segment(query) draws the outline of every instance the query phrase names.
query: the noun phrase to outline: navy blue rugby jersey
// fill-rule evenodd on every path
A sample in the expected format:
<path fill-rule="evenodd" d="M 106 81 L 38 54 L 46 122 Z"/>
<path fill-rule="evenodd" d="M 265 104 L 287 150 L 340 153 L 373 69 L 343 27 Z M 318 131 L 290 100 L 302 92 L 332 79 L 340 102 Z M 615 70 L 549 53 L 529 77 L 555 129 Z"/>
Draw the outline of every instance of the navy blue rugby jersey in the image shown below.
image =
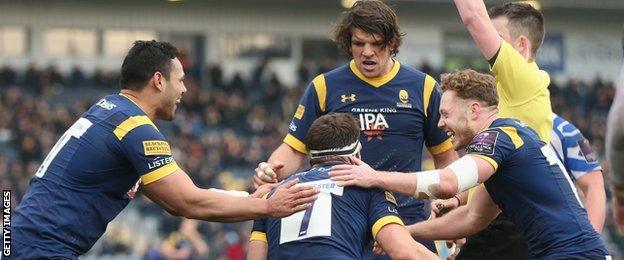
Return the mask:
<path fill-rule="evenodd" d="M 12 229 L 13 241 L 48 251 L 47 257 L 59 256 L 72 258 L 88 251 L 104 232 L 108 224 L 130 201 L 139 184 L 139 179 L 144 186 L 160 179 L 180 169 L 172 157 L 170 146 L 154 124 L 136 104 L 127 97 L 116 94 L 107 96 L 100 100 L 86 112 L 65 132 L 52 149 L 30 181 L 30 185 L 22 201 L 15 211 Z"/>
<path fill-rule="evenodd" d="M 591 225 L 586 212 L 582 206 L 572 182 L 563 165 L 551 147 L 539 139 L 537 133 L 525 124 L 515 119 L 499 118 L 492 123 L 489 128 L 476 135 L 466 149 L 466 153 L 487 160 L 497 171 L 483 184 L 493 200 L 507 217 L 515 223 L 526 239 L 531 253 L 535 259 L 573 259 L 576 254 L 591 251 L 601 252 L 603 260 L 607 253 L 606 247 L 600 236 Z"/>
<path fill-rule="evenodd" d="M 324 114 L 331 112 L 351 113 L 360 120 L 362 150 L 361 151 L 362 159 L 376 170 L 407 172 L 417 172 L 421 170 L 423 143 L 433 155 L 452 149 L 452 144 L 446 133 L 437 127 L 439 119 L 439 105 L 441 94 L 436 82 L 432 77 L 410 67 L 401 65 L 396 59 L 390 72 L 377 78 L 366 78 L 358 70 L 353 61 L 327 73 L 317 76 L 306 89 L 289 127 L 289 134 L 285 137 L 284 142 L 298 151 L 304 153 L 308 153 L 304 140 L 310 126 L 314 120 Z M 400 214 L 405 217 L 422 217 L 423 201 L 410 197 L 397 195 Z"/>
<path fill-rule="evenodd" d="M 311 208 L 282 219 L 266 218 L 255 220 L 250 240 L 260 240 L 268 243 L 269 250 L 268 259 L 362 259 L 362 250 L 370 250 L 367 246 L 383 226 L 392 223 L 403 225 L 396 208 L 396 202 L 391 193 L 376 189 L 365 189 L 354 187 L 340 187 L 330 180 L 328 174 L 329 170 L 333 164 L 324 164 L 301 173 L 288 177 L 286 181 L 299 177 L 300 185 L 313 185 L 319 188 L 321 192 Z"/>

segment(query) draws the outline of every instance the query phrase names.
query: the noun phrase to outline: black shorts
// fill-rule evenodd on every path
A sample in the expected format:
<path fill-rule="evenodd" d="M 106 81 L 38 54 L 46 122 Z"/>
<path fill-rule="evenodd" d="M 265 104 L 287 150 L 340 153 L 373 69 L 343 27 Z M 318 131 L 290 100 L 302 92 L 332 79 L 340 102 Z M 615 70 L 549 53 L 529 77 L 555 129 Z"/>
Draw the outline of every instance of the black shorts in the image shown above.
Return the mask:
<path fill-rule="evenodd" d="M 501 213 L 497 218 L 493 220 L 487 228 L 467 238 L 466 244 L 462 247 L 456 259 L 460 260 L 483 259 L 509 259 L 516 260 L 532 259 L 531 255 L 524 237 L 512 222 L 506 218 Z"/>

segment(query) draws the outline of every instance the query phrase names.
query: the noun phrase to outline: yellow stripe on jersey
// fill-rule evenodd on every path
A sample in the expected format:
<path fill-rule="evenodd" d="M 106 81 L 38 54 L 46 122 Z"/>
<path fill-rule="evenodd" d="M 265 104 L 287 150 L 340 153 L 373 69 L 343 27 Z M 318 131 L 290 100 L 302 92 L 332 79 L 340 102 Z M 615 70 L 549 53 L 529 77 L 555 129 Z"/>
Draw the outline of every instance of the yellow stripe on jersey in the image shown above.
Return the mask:
<path fill-rule="evenodd" d="M 253 231 L 250 236 L 249 241 L 261 241 L 267 243 L 268 243 L 267 237 L 266 233 L 258 231 Z"/>
<path fill-rule="evenodd" d="M 128 118 L 118 125 L 114 131 L 113 131 L 116 137 L 120 140 L 122 140 L 125 136 L 127 134 L 134 129 L 140 126 L 148 124 L 153 126 L 157 131 L 158 129 L 148 117 L 144 115 L 140 116 L 133 116 Z"/>
<path fill-rule="evenodd" d="M 428 107 L 431 95 L 435 86 L 436 82 L 431 76 L 427 75 L 426 75 L 424 83 L 423 92 L 423 110 L 426 118 L 428 115 Z"/>
<path fill-rule="evenodd" d="M 495 172 L 496 171 L 498 167 L 498 163 L 496 161 L 489 157 L 484 155 L 476 154 L 470 154 L 470 156 L 472 156 L 480 158 L 486 161 L 491 164 L 494 168 Z"/>
<path fill-rule="evenodd" d="M 500 129 L 508 135 L 511 139 L 516 149 L 520 148 L 524 143 L 520 136 L 518 135 L 517 130 L 516 128 L 508 126 L 504 126 L 506 127 L 497 127 Z"/>
<path fill-rule="evenodd" d="M 351 60 L 349 65 L 351 70 L 358 78 L 374 87 L 378 88 L 387 83 L 391 80 L 398 74 L 400 67 L 400 63 L 396 60 L 393 59 L 393 66 L 389 72 L 384 75 L 378 77 L 372 78 L 368 78 L 361 73 L 357 67 L 354 60 Z"/>
<path fill-rule="evenodd" d="M 501 39 L 501 47 L 491 70 L 494 74 L 497 82 L 497 88 L 499 99 L 499 116 L 518 119 L 526 123 L 537 132 L 542 141 L 549 142 L 552 129 L 551 109 L 550 94 L 548 88 L 550 82 L 550 78 L 547 72 L 540 70 L 535 62 L 529 62 L 516 50 L 508 43 Z"/>
<path fill-rule="evenodd" d="M 435 155 L 440 154 L 447 151 L 452 148 L 453 145 L 450 137 L 443 142 L 442 143 L 435 146 L 429 147 L 427 147 L 428 151 L 432 154 Z"/>
<path fill-rule="evenodd" d="M 326 107 L 326 97 L 327 89 L 325 79 L 323 74 L 321 74 L 314 78 L 312 82 L 316 91 L 317 97 L 319 104 L 320 110 L 325 113 Z"/>
<path fill-rule="evenodd" d="M 147 185 L 151 183 L 161 179 L 167 176 L 180 169 L 176 162 L 173 162 L 166 165 L 155 170 L 145 174 L 141 176 L 141 181 L 143 185 Z"/>
<path fill-rule="evenodd" d="M 287 134 L 283 141 L 285 143 L 294 149 L 304 154 L 306 154 L 308 153 L 306 145 L 304 143 L 294 136 L 290 134 Z"/>
<path fill-rule="evenodd" d="M 381 228 L 388 224 L 393 223 L 400 224 L 398 225 L 404 226 L 404 224 L 402 220 L 398 217 L 394 215 L 389 215 L 383 217 L 376 221 L 372 227 L 372 233 L 374 239 Z"/>

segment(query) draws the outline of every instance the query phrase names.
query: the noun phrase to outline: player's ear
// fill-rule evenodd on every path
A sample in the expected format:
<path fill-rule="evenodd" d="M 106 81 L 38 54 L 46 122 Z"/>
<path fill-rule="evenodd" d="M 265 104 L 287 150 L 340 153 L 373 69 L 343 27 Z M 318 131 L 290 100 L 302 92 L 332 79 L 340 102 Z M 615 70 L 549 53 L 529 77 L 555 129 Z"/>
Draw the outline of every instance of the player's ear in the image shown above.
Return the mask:
<path fill-rule="evenodd" d="M 480 111 L 481 107 L 480 103 L 475 101 L 472 101 L 470 107 L 470 117 L 474 119 L 475 118 L 476 118 L 479 111 Z"/>
<path fill-rule="evenodd" d="M 164 86 L 163 84 L 165 80 L 164 76 L 161 72 L 157 71 L 152 75 L 151 81 L 153 86 L 157 88 L 160 92 L 163 92 L 164 90 Z"/>
<path fill-rule="evenodd" d="M 527 55 L 528 53 L 528 57 L 531 57 L 530 51 L 531 47 L 531 43 L 528 37 L 524 35 L 520 35 L 516 40 L 516 45 L 518 46 L 518 50 L 523 56 L 527 57 L 526 53 Z"/>

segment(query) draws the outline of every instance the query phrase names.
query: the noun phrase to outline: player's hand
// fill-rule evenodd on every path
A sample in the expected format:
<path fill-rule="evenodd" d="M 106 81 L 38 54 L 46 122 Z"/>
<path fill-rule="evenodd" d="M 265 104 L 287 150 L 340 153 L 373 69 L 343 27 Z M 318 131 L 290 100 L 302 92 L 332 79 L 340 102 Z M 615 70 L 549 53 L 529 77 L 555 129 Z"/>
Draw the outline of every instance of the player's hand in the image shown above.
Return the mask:
<path fill-rule="evenodd" d="M 616 196 L 613 200 L 613 204 L 612 206 L 614 219 L 618 227 L 618 232 L 619 230 L 620 234 L 624 234 L 624 201 L 619 200 Z"/>
<path fill-rule="evenodd" d="M 254 171 L 255 173 L 253 179 L 254 188 L 258 188 L 260 186 L 264 184 L 271 183 L 277 183 L 277 176 L 276 172 L 280 169 L 284 167 L 284 164 L 278 161 L 273 162 L 275 163 L 260 162 L 258 166 Z"/>
<path fill-rule="evenodd" d="M 279 185 L 278 183 L 269 183 L 261 185 L 258 187 L 256 187 L 256 189 L 254 193 L 250 194 L 250 197 L 257 198 L 261 198 Z"/>
<path fill-rule="evenodd" d="M 321 191 L 314 187 L 307 185 L 299 185 L 295 186 L 299 180 L 295 179 L 285 183 L 285 184 L 278 186 L 272 196 L 268 200 L 268 212 L 270 217 L 279 218 L 286 217 L 300 211 L 305 210 L 311 206 L 312 202 L 317 199 L 317 194 Z"/>
<path fill-rule="evenodd" d="M 453 260 L 457 257 L 460 252 L 462 246 L 466 243 L 466 239 L 465 238 L 461 238 L 453 241 L 447 241 L 447 246 L 451 251 L 452 252 L 448 257 L 447 255 L 447 260 Z"/>
<path fill-rule="evenodd" d="M 455 198 L 451 198 L 451 199 L 444 200 L 438 199 L 439 200 L 434 200 L 431 202 L 432 218 L 436 218 L 441 216 L 445 214 L 451 210 L 456 208 L 459 206 L 458 201 L 459 200 Z"/>
<path fill-rule="evenodd" d="M 372 248 L 374 254 L 377 255 L 386 255 L 385 251 L 383 250 L 379 244 L 375 241 L 373 246 L 373 250 Z"/>
<path fill-rule="evenodd" d="M 370 166 L 359 159 L 353 156 L 349 158 L 353 164 L 345 164 L 333 166 L 330 170 L 329 175 L 332 181 L 333 181 L 340 186 L 358 186 L 364 188 L 368 188 L 377 186 L 377 179 L 375 175 L 375 170 L 370 167 Z"/>

